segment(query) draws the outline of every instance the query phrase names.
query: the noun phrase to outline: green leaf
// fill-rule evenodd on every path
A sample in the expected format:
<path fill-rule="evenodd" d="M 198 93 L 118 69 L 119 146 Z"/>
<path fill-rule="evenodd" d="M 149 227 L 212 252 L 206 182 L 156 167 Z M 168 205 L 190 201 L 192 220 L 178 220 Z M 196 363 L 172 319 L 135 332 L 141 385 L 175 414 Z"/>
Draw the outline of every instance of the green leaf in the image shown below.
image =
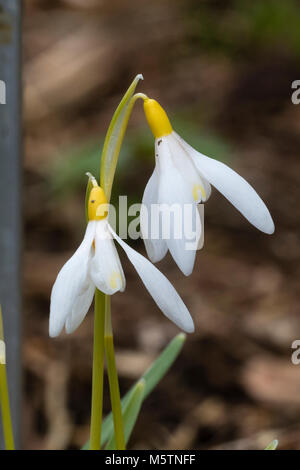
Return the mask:
<path fill-rule="evenodd" d="M 126 444 L 127 444 L 132 432 L 139 414 L 143 400 L 144 396 L 145 386 L 145 381 L 146 380 L 142 379 L 135 385 L 131 392 L 130 397 L 126 403 L 122 408 L 123 419 L 125 439 Z M 115 449 L 115 439 L 113 434 L 108 443 L 105 450 L 111 450 Z"/>
<path fill-rule="evenodd" d="M 114 114 L 106 135 L 102 153 L 100 182 L 109 203 L 110 200 L 111 192 L 115 171 L 121 146 L 127 126 L 130 114 L 135 101 L 132 98 L 138 83 L 144 77 L 140 74 L 135 77 L 135 78 L 122 99 Z"/>
<path fill-rule="evenodd" d="M 167 372 L 179 354 L 181 350 L 186 339 L 186 335 L 184 333 L 180 333 L 174 338 L 160 355 L 148 369 L 143 375 L 142 377 L 146 382 L 145 395 L 144 399 L 150 394 L 155 387 L 157 385 Z"/>
<path fill-rule="evenodd" d="M 268 444 L 268 446 L 264 449 L 267 450 L 276 450 L 276 449 L 278 445 L 278 440 L 274 439 L 276 440 L 274 440 Z"/>
<path fill-rule="evenodd" d="M 184 333 L 180 333 L 175 337 L 142 376 L 139 381 L 145 380 L 145 388 L 143 398 L 143 402 L 155 387 L 165 375 L 179 354 L 187 337 Z M 102 431 L 101 446 L 110 439 L 113 434 L 113 425 L 112 412 L 103 420 Z M 133 386 L 122 399 L 122 414 L 130 399 L 136 386 Z M 81 448 L 85 450 L 89 449 L 89 441 Z"/>

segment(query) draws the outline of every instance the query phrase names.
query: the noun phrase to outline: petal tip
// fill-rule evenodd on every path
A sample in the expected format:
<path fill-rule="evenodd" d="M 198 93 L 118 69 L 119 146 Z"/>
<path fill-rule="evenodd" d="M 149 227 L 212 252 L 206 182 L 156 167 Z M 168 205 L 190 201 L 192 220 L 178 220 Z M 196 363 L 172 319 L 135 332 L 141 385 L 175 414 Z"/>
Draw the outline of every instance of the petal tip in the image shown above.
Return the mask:
<path fill-rule="evenodd" d="M 60 335 L 61 331 L 62 330 L 56 327 L 54 327 L 50 325 L 49 328 L 49 337 L 54 338 L 58 337 Z"/>
<path fill-rule="evenodd" d="M 188 267 L 179 266 L 179 267 L 183 274 L 187 277 L 191 275 L 193 271 L 194 267 L 194 262 L 193 265 Z"/>
<path fill-rule="evenodd" d="M 187 333 L 194 333 L 195 331 L 195 327 L 193 322 L 192 320 L 190 324 L 185 326 L 184 331 Z"/>
<path fill-rule="evenodd" d="M 65 330 L 67 334 L 71 334 L 76 330 L 78 326 L 72 324 L 72 322 L 66 322 L 65 329 Z"/>
<path fill-rule="evenodd" d="M 275 226 L 272 218 L 269 215 L 268 219 L 265 224 L 264 224 L 260 227 L 258 227 L 260 230 L 266 234 L 271 235 L 275 232 Z"/>
<path fill-rule="evenodd" d="M 274 234 L 275 230 L 275 226 L 272 220 L 272 225 L 271 225 L 266 233 L 270 235 Z"/>

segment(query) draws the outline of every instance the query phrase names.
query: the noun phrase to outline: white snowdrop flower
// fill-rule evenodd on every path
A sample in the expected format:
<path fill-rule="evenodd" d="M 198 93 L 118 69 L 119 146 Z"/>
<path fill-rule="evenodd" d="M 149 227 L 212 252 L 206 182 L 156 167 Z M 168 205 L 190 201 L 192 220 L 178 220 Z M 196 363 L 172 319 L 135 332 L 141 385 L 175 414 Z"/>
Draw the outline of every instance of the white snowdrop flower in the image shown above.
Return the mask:
<path fill-rule="evenodd" d="M 88 216 L 89 220 L 83 240 L 74 254 L 62 268 L 57 277 L 52 289 L 50 307 L 50 318 L 49 333 L 52 338 L 59 335 L 65 325 L 67 333 L 71 333 L 81 324 L 91 305 L 96 288 L 106 294 L 111 295 L 119 291 L 125 291 L 125 279 L 119 256 L 115 246 L 114 239 L 118 242 L 135 268 L 146 288 L 162 312 L 181 329 L 187 332 L 194 332 L 194 326 L 193 321 L 187 308 L 173 286 L 163 274 L 148 260 L 125 243 L 114 231 L 108 222 L 108 205 L 102 188 L 98 186 L 95 178 L 91 178 L 93 185 L 89 198 L 88 207 Z"/>
<path fill-rule="evenodd" d="M 150 208 L 154 205 L 160 206 L 166 204 L 171 205 L 178 204 L 182 206 L 190 204 L 195 207 L 193 214 L 198 230 L 197 239 L 199 239 L 202 230 L 198 212 L 196 208 L 199 202 L 207 202 L 211 192 L 211 184 L 217 188 L 236 208 L 253 225 L 264 233 L 270 234 L 274 233 L 274 224 L 271 216 L 265 204 L 248 182 L 225 164 L 201 154 L 184 141 L 173 129 L 165 112 L 158 102 L 152 99 L 144 99 L 144 110 L 150 127 L 155 138 L 155 155 L 156 163 L 153 173 L 146 186 L 143 197 L 140 221 L 142 234 L 149 258 L 154 262 L 161 260 L 169 250 L 177 265 L 185 275 L 191 274 L 194 265 L 196 250 L 196 246 L 192 250 L 187 248 L 187 242 L 184 229 L 180 240 L 173 235 L 164 238 L 156 226 L 164 216 L 154 218 Z M 159 237 L 151 237 L 151 232 L 160 233 Z M 172 227 L 176 229 L 176 221 Z M 183 222 L 178 220 L 178 224 Z"/>

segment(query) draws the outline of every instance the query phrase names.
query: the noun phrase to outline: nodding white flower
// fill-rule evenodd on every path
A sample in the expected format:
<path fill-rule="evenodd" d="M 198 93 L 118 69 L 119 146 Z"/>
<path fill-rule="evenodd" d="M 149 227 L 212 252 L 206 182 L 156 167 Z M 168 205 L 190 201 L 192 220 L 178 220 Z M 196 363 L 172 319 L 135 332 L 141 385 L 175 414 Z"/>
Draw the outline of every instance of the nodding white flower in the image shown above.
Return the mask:
<path fill-rule="evenodd" d="M 96 288 L 106 294 L 111 295 L 119 291 L 125 291 L 125 278 L 119 257 L 114 243 L 114 239 L 120 244 L 139 275 L 146 288 L 162 312 L 179 327 L 187 332 L 194 332 L 194 326 L 193 321 L 187 308 L 170 282 L 152 263 L 125 243 L 114 231 L 108 222 L 108 207 L 103 189 L 99 187 L 95 179 L 90 176 L 94 186 L 90 193 L 88 205 L 88 222 L 83 241 L 73 255 L 62 268 L 57 277 L 52 289 L 50 307 L 50 318 L 49 333 L 51 337 L 58 336 L 65 325 L 67 333 L 71 333 L 81 324 L 91 305 Z"/>
<path fill-rule="evenodd" d="M 183 229 L 181 240 L 173 236 L 163 238 L 158 228 L 152 226 L 161 223 L 159 217 L 154 217 L 150 207 L 157 203 L 159 207 L 164 204 L 173 205 L 178 203 L 182 206 L 189 204 L 196 207 L 198 203 L 207 201 L 211 192 L 211 184 L 217 188 L 236 208 L 253 225 L 264 233 L 270 234 L 274 233 L 274 224 L 271 216 L 265 204 L 248 182 L 227 166 L 221 162 L 201 154 L 184 141 L 173 129 L 165 112 L 158 102 L 152 99 L 144 99 L 144 110 L 150 127 L 155 138 L 155 155 L 156 163 L 153 173 L 148 182 L 144 192 L 140 218 L 141 230 L 149 258 L 154 262 L 161 260 L 169 250 L 177 265 L 186 276 L 192 273 L 195 259 L 196 246 L 192 249 L 186 249 L 186 237 Z M 194 209 L 194 215 L 198 232 L 197 239 L 201 238 L 201 226 L 198 211 Z M 156 234 L 160 233 L 159 237 L 149 237 L 149 226 Z M 179 220 L 177 224 L 183 223 Z"/>

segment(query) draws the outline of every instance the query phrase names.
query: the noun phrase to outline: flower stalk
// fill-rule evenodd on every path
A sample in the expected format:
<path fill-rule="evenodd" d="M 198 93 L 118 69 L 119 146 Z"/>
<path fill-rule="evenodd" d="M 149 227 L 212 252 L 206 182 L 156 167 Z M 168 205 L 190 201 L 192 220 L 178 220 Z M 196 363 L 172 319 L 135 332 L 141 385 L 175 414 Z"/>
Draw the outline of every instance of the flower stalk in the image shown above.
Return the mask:
<path fill-rule="evenodd" d="M 108 204 L 110 200 L 115 171 L 122 143 L 130 115 L 136 100 L 141 99 L 145 100 L 148 97 L 142 93 L 133 94 L 140 79 L 143 79 L 142 75 L 137 75 L 133 82 L 125 94 L 116 111 L 111 122 L 106 136 L 102 153 L 100 173 L 100 182 L 105 192 Z M 111 318 L 111 303 L 109 295 L 105 295 L 105 324 L 104 343 L 109 381 L 111 402 L 112 408 L 116 446 L 117 450 L 125 450 L 125 442 L 123 421 L 119 387 L 118 376 L 116 367 Z"/>
<path fill-rule="evenodd" d="M 106 296 L 96 288 L 95 297 L 94 326 L 93 366 L 92 387 L 92 401 L 91 418 L 90 441 L 90 450 L 99 450 L 101 446 L 102 410 L 103 410 L 103 383 L 104 361 L 104 340 L 105 318 L 105 300 Z"/>
<path fill-rule="evenodd" d="M 104 340 L 108 374 L 110 390 L 110 394 L 113 417 L 115 441 L 117 450 L 125 450 L 126 446 L 125 441 L 123 420 L 118 377 L 115 358 L 111 317 L 111 307 L 110 296 L 106 295 L 105 308 L 105 329 Z"/>
<path fill-rule="evenodd" d="M 146 95 L 142 93 L 137 93 L 133 95 L 132 94 L 137 84 L 137 81 L 135 80 L 125 95 L 118 107 L 114 115 L 106 135 L 101 160 L 100 183 L 104 190 L 108 201 L 110 200 L 114 177 L 119 155 L 122 143 L 131 113 L 134 105 L 138 99 L 147 99 Z M 126 95 L 130 90 L 130 96 Z M 134 84 L 134 89 L 132 87 Z"/>
<path fill-rule="evenodd" d="M 0 307 L 0 366 L 0 394 L 1 412 L 3 429 L 5 445 L 6 450 L 15 450 L 10 408 L 9 398 L 6 369 L 5 350 L 4 333 L 3 328 L 2 313 L 1 304 Z"/>

